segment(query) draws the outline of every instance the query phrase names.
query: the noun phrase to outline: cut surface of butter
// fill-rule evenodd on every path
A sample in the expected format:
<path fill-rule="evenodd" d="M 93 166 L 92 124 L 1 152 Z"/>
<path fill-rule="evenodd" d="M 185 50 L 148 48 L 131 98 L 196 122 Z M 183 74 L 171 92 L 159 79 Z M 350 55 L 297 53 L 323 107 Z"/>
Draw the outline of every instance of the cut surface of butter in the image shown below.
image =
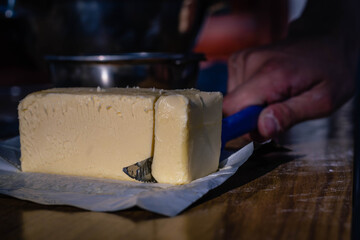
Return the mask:
<path fill-rule="evenodd" d="M 222 95 L 219 93 L 202 92 L 194 90 L 185 90 L 179 91 L 167 92 L 157 100 L 155 108 L 155 133 L 154 154 L 152 168 L 152 175 L 158 182 L 174 184 L 183 184 L 188 183 L 198 178 L 203 177 L 217 170 L 219 163 L 221 144 L 222 99 Z"/>
<path fill-rule="evenodd" d="M 26 172 L 36 172 L 108 178 L 124 180 L 131 180 L 123 172 L 122 168 L 143 160 L 153 155 L 154 107 L 155 102 L 159 95 L 159 91 L 138 89 L 113 89 L 101 90 L 82 88 L 69 88 L 67 89 L 52 89 L 38 92 L 28 95 L 19 105 L 20 138 L 21 146 L 21 160 L 22 170 Z"/>
<path fill-rule="evenodd" d="M 97 89 L 93 88 L 58 88 L 32 93 L 20 102 L 18 109 L 19 113 L 21 153 L 21 163 L 23 172 L 35 172 L 107 178 L 122 180 L 133 180 L 123 172 L 123 168 L 153 156 L 152 174 L 159 183 L 184 184 L 196 179 L 207 175 L 217 170 L 219 162 L 221 138 L 222 98 L 221 93 L 209 93 L 196 90 L 167 90 L 128 88 Z"/>

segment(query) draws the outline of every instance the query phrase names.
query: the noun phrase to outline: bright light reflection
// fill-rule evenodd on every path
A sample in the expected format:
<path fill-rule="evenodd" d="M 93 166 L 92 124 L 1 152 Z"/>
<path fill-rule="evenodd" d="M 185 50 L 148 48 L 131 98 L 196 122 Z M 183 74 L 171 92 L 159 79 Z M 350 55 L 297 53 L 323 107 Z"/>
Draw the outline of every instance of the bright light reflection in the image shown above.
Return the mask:
<path fill-rule="evenodd" d="M 104 86 L 107 86 L 109 83 L 109 77 L 108 70 L 106 68 L 102 68 L 101 71 L 101 79 Z"/>

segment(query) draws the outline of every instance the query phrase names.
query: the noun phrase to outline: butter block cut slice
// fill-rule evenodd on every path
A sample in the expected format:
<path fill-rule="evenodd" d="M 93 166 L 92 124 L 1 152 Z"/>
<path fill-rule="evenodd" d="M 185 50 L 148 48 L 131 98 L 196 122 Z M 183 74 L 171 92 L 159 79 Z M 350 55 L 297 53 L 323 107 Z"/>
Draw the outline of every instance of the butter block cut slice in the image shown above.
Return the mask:
<path fill-rule="evenodd" d="M 143 160 L 153 155 L 154 123 L 154 105 L 160 94 L 158 90 L 148 89 L 113 89 L 69 88 L 67 89 L 51 89 L 30 94 L 18 106 L 20 129 L 21 155 L 22 171 L 27 172 L 35 172 L 109 178 L 123 180 L 132 180 L 123 173 L 122 168 Z"/>
<path fill-rule="evenodd" d="M 218 169 L 221 145 L 222 98 L 221 93 L 202 92 L 194 90 L 177 91 L 167 92 L 160 96 L 155 105 L 155 133 L 154 154 L 152 168 L 152 174 L 157 181 L 161 183 L 178 184 L 185 184 L 216 171 Z"/>

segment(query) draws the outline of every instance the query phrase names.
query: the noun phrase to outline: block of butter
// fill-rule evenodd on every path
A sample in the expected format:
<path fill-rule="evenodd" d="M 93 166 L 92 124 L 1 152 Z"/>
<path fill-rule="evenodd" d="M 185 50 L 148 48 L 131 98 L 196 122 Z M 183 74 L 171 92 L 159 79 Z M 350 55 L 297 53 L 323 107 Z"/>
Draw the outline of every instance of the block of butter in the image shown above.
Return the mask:
<path fill-rule="evenodd" d="M 155 89 L 123 88 L 100 89 L 90 88 L 58 88 L 32 93 L 21 101 L 18 108 L 21 150 L 21 163 L 23 172 L 34 172 L 107 178 L 123 180 L 132 180 L 121 170 L 125 167 L 153 156 L 153 173 L 156 180 L 161 183 L 184 184 L 217 170 L 220 151 L 221 117 L 221 107 L 222 97 L 220 93 L 206 93 L 195 90 L 164 91 Z"/>
<path fill-rule="evenodd" d="M 222 100 L 221 94 L 217 93 L 200 92 L 192 90 L 186 90 L 182 91 L 174 91 L 165 93 L 156 101 L 155 112 L 155 133 L 154 154 L 152 168 L 152 176 L 159 182 L 163 182 L 175 184 L 181 184 L 190 182 L 195 179 L 205 176 L 217 170 L 219 163 L 221 140 Z"/>

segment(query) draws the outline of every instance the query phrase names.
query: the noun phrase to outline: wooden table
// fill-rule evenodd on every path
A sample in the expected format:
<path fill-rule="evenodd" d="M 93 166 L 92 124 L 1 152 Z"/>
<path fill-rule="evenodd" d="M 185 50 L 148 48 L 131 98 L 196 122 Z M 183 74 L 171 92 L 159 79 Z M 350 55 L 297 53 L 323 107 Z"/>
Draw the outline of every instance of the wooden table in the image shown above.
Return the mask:
<path fill-rule="evenodd" d="M 197 239 L 350 239 L 352 201 L 353 125 L 351 118 L 352 103 L 349 103 L 338 112 L 329 118 L 302 123 L 277 140 L 283 147 L 269 146 L 258 151 L 241 167 L 235 175 L 222 185 L 208 194 L 178 216 L 170 218 L 148 212 L 137 208 L 113 213 L 104 213 L 90 212 L 67 206 L 45 206 L 0 195 L 0 239 Z"/>

